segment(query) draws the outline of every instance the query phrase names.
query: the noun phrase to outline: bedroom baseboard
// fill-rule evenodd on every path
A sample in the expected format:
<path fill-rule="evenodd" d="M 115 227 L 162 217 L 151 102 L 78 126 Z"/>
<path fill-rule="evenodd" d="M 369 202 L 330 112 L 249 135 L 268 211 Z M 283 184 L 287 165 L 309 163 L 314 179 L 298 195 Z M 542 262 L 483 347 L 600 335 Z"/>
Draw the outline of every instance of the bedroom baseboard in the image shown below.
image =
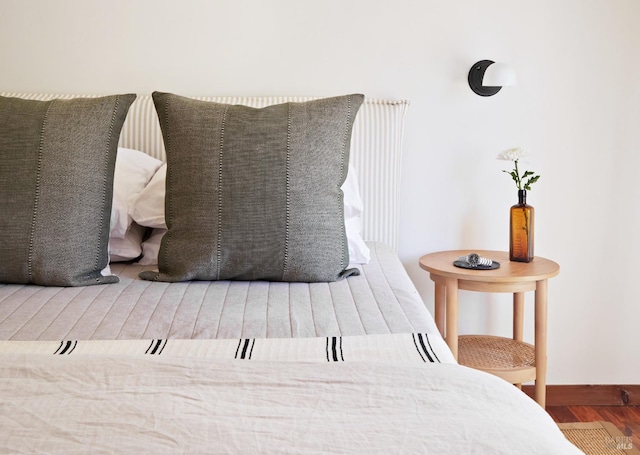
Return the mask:
<path fill-rule="evenodd" d="M 547 385 L 546 400 L 546 406 L 576 406 L 580 405 L 589 406 L 640 406 L 640 385 L 613 385 Z M 533 398 L 534 394 L 534 385 L 525 385 L 521 388 L 526 394 Z"/>

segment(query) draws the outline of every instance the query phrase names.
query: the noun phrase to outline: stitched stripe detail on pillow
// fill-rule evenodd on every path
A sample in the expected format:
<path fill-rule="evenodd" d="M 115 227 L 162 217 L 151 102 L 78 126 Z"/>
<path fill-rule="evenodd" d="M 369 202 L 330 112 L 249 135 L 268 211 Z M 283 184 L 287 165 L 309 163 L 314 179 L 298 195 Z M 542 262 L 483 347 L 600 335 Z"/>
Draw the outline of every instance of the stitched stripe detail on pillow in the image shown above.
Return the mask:
<path fill-rule="evenodd" d="M 285 171 L 286 177 L 285 181 L 286 189 L 286 196 L 285 207 L 286 211 L 285 232 L 285 239 L 283 255 L 283 268 L 282 277 L 285 282 L 284 277 L 286 277 L 288 273 L 289 249 L 290 236 L 291 218 L 291 181 L 290 177 L 291 167 L 291 132 L 292 114 L 291 109 L 289 109 L 287 119 L 286 157 L 286 166 Z"/>
<path fill-rule="evenodd" d="M 52 104 L 50 102 L 46 107 L 42 121 L 42 125 L 40 133 L 37 159 L 35 189 L 32 219 L 29 233 L 29 237 L 27 261 L 27 274 L 29 282 L 33 282 L 33 271 L 34 245 L 36 228 L 38 221 L 37 219 L 39 211 L 39 203 L 41 187 L 41 181 L 43 161 L 44 138 L 47 125 L 47 117 Z"/>
<path fill-rule="evenodd" d="M 218 213 L 218 225 L 217 238 L 218 242 L 216 246 L 216 279 L 220 279 L 222 264 L 221 266 L 222 258 L 222 230 L 223 208 L 223 195 L 222 191 L 218 191 L 217 207 Z M 219 148 L 219 157 L 218 184 L 218 188 L 222 188 L 223 182 L 223 173 L 222 169 L 224 144 L 224 135 L 227 113 L 229 112 L 226 105 L 222 115 Z"/>
<path fill-rule="evenodd" d="M 142 272 L 141 278 L 166 281 L 232 279 L 243 280 L 296 281 L 334 281 L 342 276 L 349 259 L 345 233 L 343 198 L 340 187 L 346 178 L 351 132 L 355 116 L 364 98 L 361 94 L 259 108 L 202 101 L 156 92 L 154 97 L 167 152 L 167 233 L 164 237 L 159 256 L 159 272 Z"/>

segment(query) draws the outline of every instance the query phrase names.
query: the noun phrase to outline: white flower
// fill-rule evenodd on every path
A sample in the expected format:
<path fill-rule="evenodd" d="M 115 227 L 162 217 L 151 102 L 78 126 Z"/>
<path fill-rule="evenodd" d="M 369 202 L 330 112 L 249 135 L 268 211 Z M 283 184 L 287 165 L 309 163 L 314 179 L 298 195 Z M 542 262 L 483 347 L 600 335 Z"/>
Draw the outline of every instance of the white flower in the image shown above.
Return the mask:
<path fill-rule="evenodd" d="M 511 148 L 506 150 L 505 150 L 498 155 L 497 159 L 501 160 L 510 161 L 517 161 L 525 156 L 526 156 L 526 151 L 521 148 Z"/>
<path fill-rule="evenodd" d="M 531 185 L 541 177 L 533 172 L 528 170 L 521 175 L 518 166 L 519 160 L 527 154 L 523 148 L 511 148 L 500 153 L 496 158 L 500 160 L 512 161 L 514 164 L 514 169 L 510 171 L 504 170 L 503 171 L 511 176 L 519 190 L 531 190 Z"/>

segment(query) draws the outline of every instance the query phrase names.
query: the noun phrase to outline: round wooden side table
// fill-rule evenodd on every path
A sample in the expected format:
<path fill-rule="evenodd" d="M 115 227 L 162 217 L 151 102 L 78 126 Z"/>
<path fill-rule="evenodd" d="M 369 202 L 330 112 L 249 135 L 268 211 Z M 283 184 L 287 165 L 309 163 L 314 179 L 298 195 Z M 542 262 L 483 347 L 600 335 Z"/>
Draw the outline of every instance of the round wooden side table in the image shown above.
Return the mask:
<path fill-rule="evenodd" d="M 429 272 L 435 284 L 435 295 L 434 316 L 437 326 L 459 363 L 489 372 L 517 385 L 535 378 L 535 400 L 544 408 L 546 399 L 547 341 L 547 299 L 548 279 L 558 275 L 560 267 L 556 262 L 538 256 L 528 263 L 510 261 L 508 252 L 480 250 L 455 250 L 431 253 L 421 257 L 419 261 L 421 268 Z M 504 292 L 513 293 L 513 339 L 478 335 L 458 336 L 458 293 L 459 289 L 481 292 Z M 528 291 L 535 291 L 535 325 L 534 346 L 523 342 L 524 293 Z M 453 262 L 459 257 L 474 253 L 501 263 L 500 268 L 492 270 L 466 269 L 454 266 Z"/>

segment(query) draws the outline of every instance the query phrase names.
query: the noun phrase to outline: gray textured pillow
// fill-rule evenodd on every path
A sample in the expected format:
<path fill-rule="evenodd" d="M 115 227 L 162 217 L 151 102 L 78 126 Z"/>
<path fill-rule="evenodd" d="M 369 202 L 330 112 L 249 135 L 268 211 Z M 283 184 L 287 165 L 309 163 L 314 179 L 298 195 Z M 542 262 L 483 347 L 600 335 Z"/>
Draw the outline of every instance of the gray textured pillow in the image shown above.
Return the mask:
<path fill-rule="evenodd" d="M 75 286 L 118 282 L 116 276 L 103 276 L 100 271 L 108 265 L 108 243 L 114 167 L 120 131 L 128 110 L 137 95 L 129 94 L 95 98 L 42 101 L 0 97 L 0 282 L 62 286 Z"/>
<path fill-rule="evenodd" d="M 349 261 L 344 222 L 342 185 L 347 173 L 352 125 L 365 96 L 358 94 L 299 103 L 280 104 L 259 109 L 243 106 L 200 101 L 155 91 L 153 98 L 159 117 L 167 154 L 167 190 L 165 203 L 168 232 L 163 239 L 159 255 L 159 272 L 142 272 L 142 279 L 166 281 L 199 280 L 255 280 L 311 282 L 336 280 L 343 276 Z"/>

